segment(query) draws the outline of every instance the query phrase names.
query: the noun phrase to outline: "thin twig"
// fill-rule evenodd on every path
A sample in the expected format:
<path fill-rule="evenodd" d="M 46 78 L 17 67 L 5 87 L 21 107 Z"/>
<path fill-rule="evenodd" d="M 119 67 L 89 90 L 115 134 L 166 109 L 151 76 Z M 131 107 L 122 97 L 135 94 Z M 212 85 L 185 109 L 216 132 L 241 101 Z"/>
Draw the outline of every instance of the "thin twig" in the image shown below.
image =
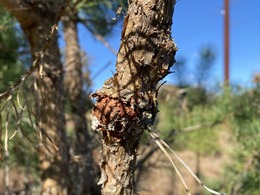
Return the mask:
<path fill-rule="evenodd" d="M 19 120 L 19 116 L 17 108 L 15 103 L 13 99 L 13 97 L 10 99 L 12 107 L 16 117 L 17 121 Z"/>
<path fill-rule="evenodd" d="M 109 49 L 114 55 L 117 55 L 117 51 L 105 40 L 103 36 L 95 32 L 90 28 L 88 26 L 86 20 L 84 20 L 80 18 L 78 18 L 78 21 L 85 26 L 85 28 L 89 30 L 94 36 L 96 39 L 103 43 L 103 45 Z"/>
<path fill-rule="evenodd" d="M 206 123 L 200 124 L 195 125 L 186 127 L 180 129 L 180 131 L 185 132 L 187 132 L 199 130 L 206 127 L 213 127 L 213 126 L 218 124 L 222 121 L 219 120 L 217 120 L 215 121 Z"/>
<path fill-rule="evenodd" d="M 111 62 L 107 62 L 106 64 L 99 69 L 96 73 L 96 75 L 95 73 L 92 77 L 92 81 L 93 80 L 99 76 L 100 73 L 101 75 L 102 71 L 103 71 L 111 65 Z"/>
<path fill-rule="evenodd" d="M 21 106 L 19 93 L 18 91 L 16 98 L 17 96 L 17 100 L 18 106 L 22 109 L 20 110 L 25 110 L 25 108 Z"/>
<path fill-rule="evenodd" d="M 159 140 L 157 136 L 156 138 L 156 136 L 153 132 L 149 130 L 150 134 L 150 135 L 154 140 L 159 147 L 169 160 L 171 163 L 174 169 L 181 181 L 184 186 L 187 193 L 187 194 L 191 195 L 191 193 L 185 181 L 182 176 L 177 167 L 174 163 L 168 152 L 166 151 L 164 146 L 161 144 L 160 139 Z"/>
<path fill-rule="evenodd" d="M 163 149 L 159 146 L 165 146 L 162 148 L 164 149 L 163 152 L 165 153 L 165 149 L 163 148 L 166 147 L 168 149 L 172 152 L 177 159 L 189 172 L 196 181 L 205 189 L 209 192 L 216 195 L 226 195 L 223 193 L 221 193 L 213 190 L 204 185 L 203 183 L 196 175 L 186 163 L 171 149 L 167 143 L 166 143 L 154 132 L 152 130 L 149 126 L 148 129 L 148 130 L 151 136 L 161 149 Z M 165 154 L 166 155 L 169 159 L 169 155 L 167 151 L 167 155 Z M 186 191 L 188 190 L 185 187 Z M 170 160 L 171 162 L 173 161 L 171 160 Z"/>
<path fill-rule="evenodd" d="M 10 102 L 10 100 L 12 97 L 10 94 L 3 106 L 1 107 L 0 112 L 1 114 L 3 110 L 5 110 L 6 107 L 8 107 L 8 105 Z M 1 99 L 0 98 L 0 100 L 1 100 Z"/>
<path fill-rule="evenodd" d="M 8 132 L 9 118 L 9 111 L 7 111 L 5 125 L 5 143 L 4 141 L 5 148 L 5 152 L 8 152 Z"/>

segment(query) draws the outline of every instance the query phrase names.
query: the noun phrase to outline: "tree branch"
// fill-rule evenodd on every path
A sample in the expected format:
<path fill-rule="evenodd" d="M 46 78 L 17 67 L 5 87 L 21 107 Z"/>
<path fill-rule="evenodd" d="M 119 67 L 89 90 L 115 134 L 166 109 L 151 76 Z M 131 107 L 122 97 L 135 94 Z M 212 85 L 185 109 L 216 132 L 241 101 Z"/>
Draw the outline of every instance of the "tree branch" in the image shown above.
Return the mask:
<path fill-rule="evenodd" d="M 94 36 L 94 37 L 102 43 L 103 43 L 105 47 L 106 47 L 115 55 L 117 55 L 117 53 L 115 49 L 104 39 L 104 37 L 99 34 L 94 32 L 91 28 L 88 27 L 87 22 L 86 20 L 79 18 L 78 17 L 78 21 L 85 26 L 85 28 L 89 30 Z"/>

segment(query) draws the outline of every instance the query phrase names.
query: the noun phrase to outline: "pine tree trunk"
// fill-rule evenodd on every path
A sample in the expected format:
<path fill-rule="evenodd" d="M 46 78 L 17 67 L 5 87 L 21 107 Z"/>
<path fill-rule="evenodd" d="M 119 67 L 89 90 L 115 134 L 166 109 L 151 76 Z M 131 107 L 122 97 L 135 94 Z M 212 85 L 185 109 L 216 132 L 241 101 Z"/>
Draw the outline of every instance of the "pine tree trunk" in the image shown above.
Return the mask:
<path fill-rule="evenodd" d="M 65 131 L 65 126 L 63 102 L 63 72 L 57 40 L 57 35 L 55 37 L 47 50 L 41 62 L 43 68 L 41 77 L 36 71 L 36 80 L 38 87 L 39 100 L 37 98 L 38 121 L 38 125 L 42 134 L 42 141 L 39 146 L 39 155 L 41 172 L 42 192 L 43 195 L 63 195 L 67 194 L 68 164 L 68 146 Z M 63 0 L 51 1 L 29 1 L 0 0 L 0 1 L 18 20 L 29 42 L 31 48 L 32 60 L 33 61 L 46 44 L 47 38 L 55 21 L 56 16 L 59 12 L 64 2 Z"/>
<path fill-rule="evenodd" d="M 43 147 L 42 144 L 39 151 L 40 165 L 42 173 L 41 179 L 42 183 L 42 195 L 63 195 L 67 194 L 68 176 L 69 165 L 68 160 L 68 146 L 65 128 L 65 123 L 63 103 L 63 69 L 60 60 L 60 54 L 56 38 L 50 46 L 44 58 L 44 75 L 42 79 L 38 76 L 37 80 L 39 87 L 40 96 L 39 107 L 39 127 L 41 128 L 43 139 Z"/>
<path fill-rule="evenodd" d="M 116 67 L 116 72 L 113 77 L 106 81 L 103 88 L 91 95 L 98 100 L 92 111 L 92 129 L 102 132 L 103 137 L 102 142 L 102 155 L 101 170 L 102 174 L 99 183 L 102 187 L 102 194 L 134 194 L 134 171 L 138 145 L 143 132 L 147 127 L 153 124 L 157 111 L 157 83 L 169 73 L 169 69 L 175 61 L 174 57 L 177 49 L 171 37 L 171 32 L 172 18 L 175 0 L 150 0 L 146 1 L 140 0 L 129 0 L 129 8 L 125 19 L 120 48 L 118 53 Z"/>
<path fill-rule="evenodd" d="M 82 194 L 86 195 L 92 193 L 96 184 L 94 184 L 93 165 L 91 145 L 91 139 L 87 127 L 85 115 L 86 110 L 87 106 L 84 101 L 83 84 L 82 61 L 82 57 L 81 52 L 78 41 L 77 20 L 77 12 L 69 8 L 68 7 L 66 14 L 62 19 L 63 23 L 63 27 L 65 40 L 66 44 L 65 57 L 65 73 L 66 71 L 65 84 L 66 92 L 68 93 L 69 101 L 71 107 L 72 117 L 76 138 L 74 141 L 75 144 L 74 149 L 74 155 L 79 156 L 79 159 L 74 161 L 72 157 L 71 175 L 70 176 L 71 182 L 69 192 L 69 194 L 74 195 L 78 195 Z"/>

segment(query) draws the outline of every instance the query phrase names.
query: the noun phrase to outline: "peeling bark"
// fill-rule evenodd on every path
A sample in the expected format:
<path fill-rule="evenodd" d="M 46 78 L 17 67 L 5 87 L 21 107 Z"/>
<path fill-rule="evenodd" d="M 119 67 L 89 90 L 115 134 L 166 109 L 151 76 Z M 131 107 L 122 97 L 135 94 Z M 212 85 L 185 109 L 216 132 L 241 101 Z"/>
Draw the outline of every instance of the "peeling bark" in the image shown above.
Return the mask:
<path fill-rule="evenodd" d="M 39 71 L 35 73 L 38 87 L 39 98 L 37 104 L 38 116 L 38 125 L 42 134 L 42 141 L 39 146 L 39 156 L 41 172 L 42 191 L 41 194 L 46 195 L 62 195 L 67 194 L 68 172 L 68 146 L 65 131 L 65 124 L 63 102 L 63 72 L 57 40 L 57 35 L 55 37 L 47 50 L 41 62 L 42 68 L 41 75 L 38 75 Z M 14 0 L 0 0 L 0 3 L 6 7 L 18 20 L 30 44 L 32 59 L 33 61 L 46 44 L 46 40 L 50 33 L 52 27 L 55 22 L 56 16 L 60 11 L 64 4 L 64 0 L 50 1 L 44 1 L 22 0 L 18 1 Z"/>
<path fill-rule="evenodd" d="M 81 50 L 79 46 L 78 40 L 77 19 L 77 12 L 71 8 L 69 6 L 66 11 L 66 16 L 64 16 L 62 20 L 63 24 L 64 36 L 66 44 L 65 57 L 66 55 L 65 62 L 65 88 L 69 98 L 69 102 L 71 107 L 72 116 L 76 138 L 73 142 L 75 144 L 74 149 L 75 150 L 73 155 L 79 156 L 80 157 L 78 161 L 72 161 L 70 169 L 71 170 L 70 177 L 71 182 L 70 183 L 69 194 L 74 195 L 78 195 L 83 194 L 85 195 L 93 193 L 94 184 L 93 165 L 91 145 L 91 139 L 87 127 L 85 115 L 86 109 L 86 105 L 84 105 L 83 79 L 81 54 Z"/>
<path fill-rule="evenodd" d="M 177 49 L 171 37 L 171 33 L 172 17 L 174 8 L 175 0 L 149 0 L 145 1 L 141 0 L 129 0 L 129 7 L 128 12 L 125 18 L 120 47 L 117 57 L 116 72 L 113 77 L 106 81 L 102 88 L 94 93 L 92 97 L 98 99 L 92 111 L 92 129 L 102 132 L 103 137 L 102 142 L 102 152 L 103 158 L 101 164 L 101 170 L 102 174 L 99 183 L 102 187 L 102 194 L 134 194 L 134 168 L 137 152 L 138 145 L 142 134 L 146 127 L 153 124 L 157 111 L 157 90 L 156 86 L 160 80 L 164 78 L 175 61 L 174 57 Z"/>

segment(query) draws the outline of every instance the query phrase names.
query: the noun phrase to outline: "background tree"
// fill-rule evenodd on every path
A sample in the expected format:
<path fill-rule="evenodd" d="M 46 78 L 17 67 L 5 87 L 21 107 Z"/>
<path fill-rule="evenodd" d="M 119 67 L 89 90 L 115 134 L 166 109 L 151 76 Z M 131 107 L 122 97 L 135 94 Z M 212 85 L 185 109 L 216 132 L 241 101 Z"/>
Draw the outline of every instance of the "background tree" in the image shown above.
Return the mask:
<path fill-rule="evenodd" d="M 78 143 L 76 147 L 77 151 L 75 157 L 78 153 L 83 155 L 83 161 L 81 158 L 81 165 L 85 165 L 91 164 L 91 159 L 89 155 L 91 152 L 91 150 L 86 150 L 87 146 L 91 145 L 89 136 L 86 130 L 86 123 L 84 115 L 84 109 L 82 110 L 83 97 L 85 97 L 82 90 L 82 76 L 80 60 L 81 56 L 77 55 L 77 53 L 80 53 L 79 48 L 77 48 L 78 41 L 77 38 L 77 30 L 75 35 L 70 38 L 75 38 L 74 45 L 70 44 L 67 48 L 67 54 L 69 63 L 66 63 L 68 68 L 67 69 L 73 70 L 71 75 L 71 71 L 67 71 L 66 75 L 71 85 L 67 87 L 70 96 L 71 102 L 74 101 L 72 104 L 72 109 L 75 114 L 73 118 L 77 120 L 74 124 L 76 124 L 76 133 L 78 140 L 74 143 Z M 77 13 L 81 11 L 88 21 L 85 26 L 89 27 L 92 32 L 98 33 L 99 30 L 102 35 L 109 33 L 115 23 L 111 16 L 115 8 L 119 6 L 118 2 L 102 1 L 92 1 L 88 2 L 82 1 L 72 1 L 66 13 L 70 21 L 74 21 L 74 28 L 80 20 Z M 40 2 L 36 3 L 28 1 L 25 2 L 17 5 L 17 6 L 28 6 L 24 9 L 39 9 L 44 12 L 51 8 L 51 6 L 48 2 L 44 5 Z M 65 34 L 67 35 L 72 32 L 67 29 L 71 29 L 70 23 L 64 19 L 65 27 Z M 82 188 L 82 186 L 86 186 L 89 193 L 89 189 L 87 186 L 92 186 L 90 185 L 83 184 L 77 180 L 77 188 Z M 80 176 L 92 171 L 84 169 L 84 166 L 81 166 L 81 169 L 85 170 L 83 174 L 77 174 L 73 173 L 72 175 L 76 175 Z M 13 9 L 16 5 L 12 5 L 13 7 L 9 7 L 10 5 L 8 1 L 3 1 L 3 4 L 10 9 Z M 55 146 L 54 142 L 51 137 L 45 131 L 44 135 L 47 135 L 48 139 L 52 142 L 53 146 Z M 31 44 L 34 40 L 36 43 L 36 39 L 32 38 L 32 35 L 28 35 L 32 30 L 26 34 L 30 37 Z M 80 81 L 78 82 L 73 82 L 72 75 Z M 100 14 L 100 10 L 103 13 L 110 13 L 105 15 Z M 87 153 L 88 158 L 84 159 L 84 155 Z M 75 58 L 79 62 L 73 63 Z M 34 28 L 42 28 L 40 25 Z M 19 13 L 20 15 L 16 15 L 17 17 L 23 15 Z M 107 20 L 111 18 L 111 23 Z M 62 82 L 62 74 L 60 74 L 61 80 Z M 75 100 L 80 100 L 77 104 Z M 64 121 L 61 117 L 61 119 L 57 121 Z M 53 42 L 57 41 L 55 37 Z M 89 181 L 89 179 L 94 177 L 87 177 Z M 94 7 L 96 11 L 92 11 Z M 72 55 L 68 52 L 72 51 Z M 79 193 L 82 189 L 78 189 Z M 74 55 L 73 53 L 73 49 L 70 48 L 74 48 Z M 75 48 L 78 49 L 75 53 Z M 18 7 L 17 10 L 22 9 Z M 33 21 L 32 21 L 32 23 L 38 23 Z M 42 5 L 45 8 L 41 8 Z M 57 58 L 60 58 L 58 54 Z M 78 129 L 79 124 L 81 126 Z M 88 181 L 85 178 L 84 181 Z M 34 46 L 36 44 L 33 42 Z M 61 87 L 63 85 L 60 83 Z M 72 12 L 72 8 L 74 9 Z M 99 12 L 99 14 L 95 13 Z M 26 13 L 29 15 L 30 13 Z"/>
<path fill-rule="evenodd" d="M 90 88 L 86 82 L 84 82 L 83 63 L 83 52 L 80 48 L 78 38 L 78 31 L 77 27 L 80 23 L 95 36 L 104 42 L 103 36 L 109 35 L 111 32 L 113 27 L 120 19 L 113 20 L 112 18 L 117 17 L 115 14 L 118 7 L 126 7 L 126 1 L 108 1 L 101 0 L 97 1 L 74 1 L 70 2 L 62 19 L 64 36 L 66 44 L 65 55 L 65 86 L 68 96 L 69 102 L 71 109 L 72 119 L 75 132 L 75 139 L 71 139 L 71 148 L 74 152 L 70 154 L 72 163 L 71 181 L 72 186 L 69 194 L 85 194 L 89 193 L 92 194 L 98 192 L 93 192 L 98 190 L 96 184 L 97 183 L 96 178 L 97 174 L 94 173 L 95 167 L 92 155 L 93 146 L 92 141 L 91 134 L 87 128 L 87 124 L 85 114 L 91 103 L 88 97 L 87 91 L 83 90 L 83 85 L 88 88 Z M 73 158 L 74 155 L 77 158 Z"/>
<path fill-rule="evenodd" d="M 79 11 L 84 18 L 84 24 L 90 31 L 96 35 L 100 34 L 103 35 L 110 33 L 114 24 L 119 20 L 112 20 L 112 15 L 116 18 L 115 12 L 121 2 L 124 9 L 126 2 L 120 1 L 119 3 L 116 1 L 72 1 L 65 14 L 64 20 L 64 32 L 67 42 L 71 42 L 72 38 L 74 44 L 67 44 L 67 55 L 66 62 L 67 78 L 66 80 L 69 97 L 71 101 L 75 129 L 77 140 L 73 143 L 76 143 L 76 153 L 72 153 L 71 160 L 75 164 L 78 156 L 80 160 L 80 166 L 76 167 L 79 172 L 71 172 L 73 176 L 77 176 L 78 180 L 72 180 L 75 185 L 72 185 L 70 193 L 85 194 L 90 192 L 93 187 L 93 181 L 94 176 L 89 176 L 89 173 L 93 172 L 93 168 L 91 166 L 92 162 L 90 144 L 91 146 L 90 137 L 86 128 L 85 113 L 84 105 L 86 97 L 83 92 L 82 88 L 83 84 L 82 80 L 83 76 L 81 66 L 82 57 L 80 54 L 81 52 L 78 45 L 76 25 L 80 22 L 83 22 L 82 18 L 78 18 Z M 11 1 L 2 1 L 3 5 L 12 11 L 13 13 L 20 21 L 31 44 L 32 55 L 36 56 L 33 61 L 37 58 L 36 54 L 33 54 L 34 51 L 40 52 L 41 48 L 36 45 L 41 41 L 29 34 L 43 28 L 39 22 L 39 18 L 43 12 L 50 12 L 50 18 L 46 18 L 46 20 L 53 19 L 49 22 L 49 26 L 55 20 L 54 10 L 47 10 L 52 8 L 52 3 L 46 2 L 36 2 L 25 1 L 11 6 Z M 55 141 L 60 139 L 59 136 L 66 143 L 64 134 L 53 135 L 54 137 L 42 128 L 41 136 L 47 136 L 47 145 L 52 145 L 56 151 L 57 149 Z M 40 11 L 35 20 L 31 19 L 26 25 L 23 18 L 35 15 L 34 11 L 23 14 L 28 9 L 33 9 L 37 12 Z M 62 82 L 62 71 L 58 69 L 58 73 L 52 72 L 56 76 L 57 85 L 62 86 L 58 89 L 63 89 Z M 52 30 L 45 27 L 47 29 L 41 33 L 37 34 L 42 36 L 43 40 L 47 38 L 47 31 Z M 39 78 L 38 83 L 41 88 L 43 84 L 44 91 L 48 85 Z M 53 104 L 40 93 L 42 99 L 44 99 L 44 104 Z M 60 105 L 63 105 L 63 90 L 60 90 L 60 95 L 55 94 L 62 98 Z M 53 59 L 60 61 L 59 54 L 50 57 Z M 64 115 L 60 114 L 60 119 L 55 120 L 58 121 L 64 122 Z M 47 114 L 40 109 L 40 116 L 44 115 L 48 118 Z M 63 161 L 63 163 L 67 163 L 68 160 L 65 153 Z M 28 29 L 27 25 L 31 25 L 33 22 L 34 28 Z M 46 123 L 53 123 L 49 119 L 55 119 L 51 116 Z M 59 61 L 56 65 L 61 69 L 62 67 Z M 54 46 L 56 43 L 58 38 L 54 37 Z M 50 170 L 44 177 L 49 174 L 53 174 Z M 47 68 L 55 70 L 52 67 L 48 66 Z M 59 13 L 58 8 L 55 12 Z M 66 192 L 66 186 L 64 185 L 64 188 Z M 51 54 L 48 50 L 47 54 Z M 39 73 L 43 73 L 41 69 Z M 40 125 L 42 121 L 38 121 Z M 41 43 L 43 48 L 44 47 L 43 43 Z M 48 149 L 48 152 L 53 152 Z M 66 150 L 67 146 L 63 148 Z M 10 83 L 10 79 L 7 79 Z M 44 66 L 39 67 L 44 68 Z"/>
<path fill-rule="evenodd" d="M 172 74 L 174 79 L 175 79 L 177 87 L 182 88 L 186 87 L 187 85 L 188 87 L 187 79 L 186 77 L 188 73 L 187 72 L 188 68 L 187 70 L 186 59 L 182 57 L 182 58 L 177 59 L 175 64 L 173 68 L 173 74 Z"/>
<path fill-rule="evenodd" d="M 67 188 L 68 172 L 68 146 L 65 131 L 63 101 L 63 79 L 62 72 L 63 72 L 57 40 L 55 34 L 54 37 L 51 41 L 49 46 L 43 56 L 40 67 L 36 73 L 36 84 L 38 88 L 39 98 L 37 102 L 38 111 L 37 118 L 38 127 L 40 131 L 41 135 L 42 144 L 39 145 L 39 153 L 40 165 L 42 172 L 42 194 L 66 194 Z M 32 59 L 33 63 L 37 59 L 38 55 L 43 55 L 41 52 L 46 44 L 46 40 L 50 37 L 50 33 L 59 13 L 61 15 L 61 7 L 64 6 L 64 1 L 26 1 L 1 0 L 0 3 L 10 11 L 18 20 L 30 44 Z"/>
<path fill-rule="evenodd" d="M 202 86 L 210 77 L 212 74 L 213 66 L 215 61 L 216 55 L 212 47 L 210 46 L 205 46 L 201 48 L 199 52 L 199 57 L 198 62 L 196 68 L 194 72 L 196 80 L 196 82 L 198 86 Z"/>

